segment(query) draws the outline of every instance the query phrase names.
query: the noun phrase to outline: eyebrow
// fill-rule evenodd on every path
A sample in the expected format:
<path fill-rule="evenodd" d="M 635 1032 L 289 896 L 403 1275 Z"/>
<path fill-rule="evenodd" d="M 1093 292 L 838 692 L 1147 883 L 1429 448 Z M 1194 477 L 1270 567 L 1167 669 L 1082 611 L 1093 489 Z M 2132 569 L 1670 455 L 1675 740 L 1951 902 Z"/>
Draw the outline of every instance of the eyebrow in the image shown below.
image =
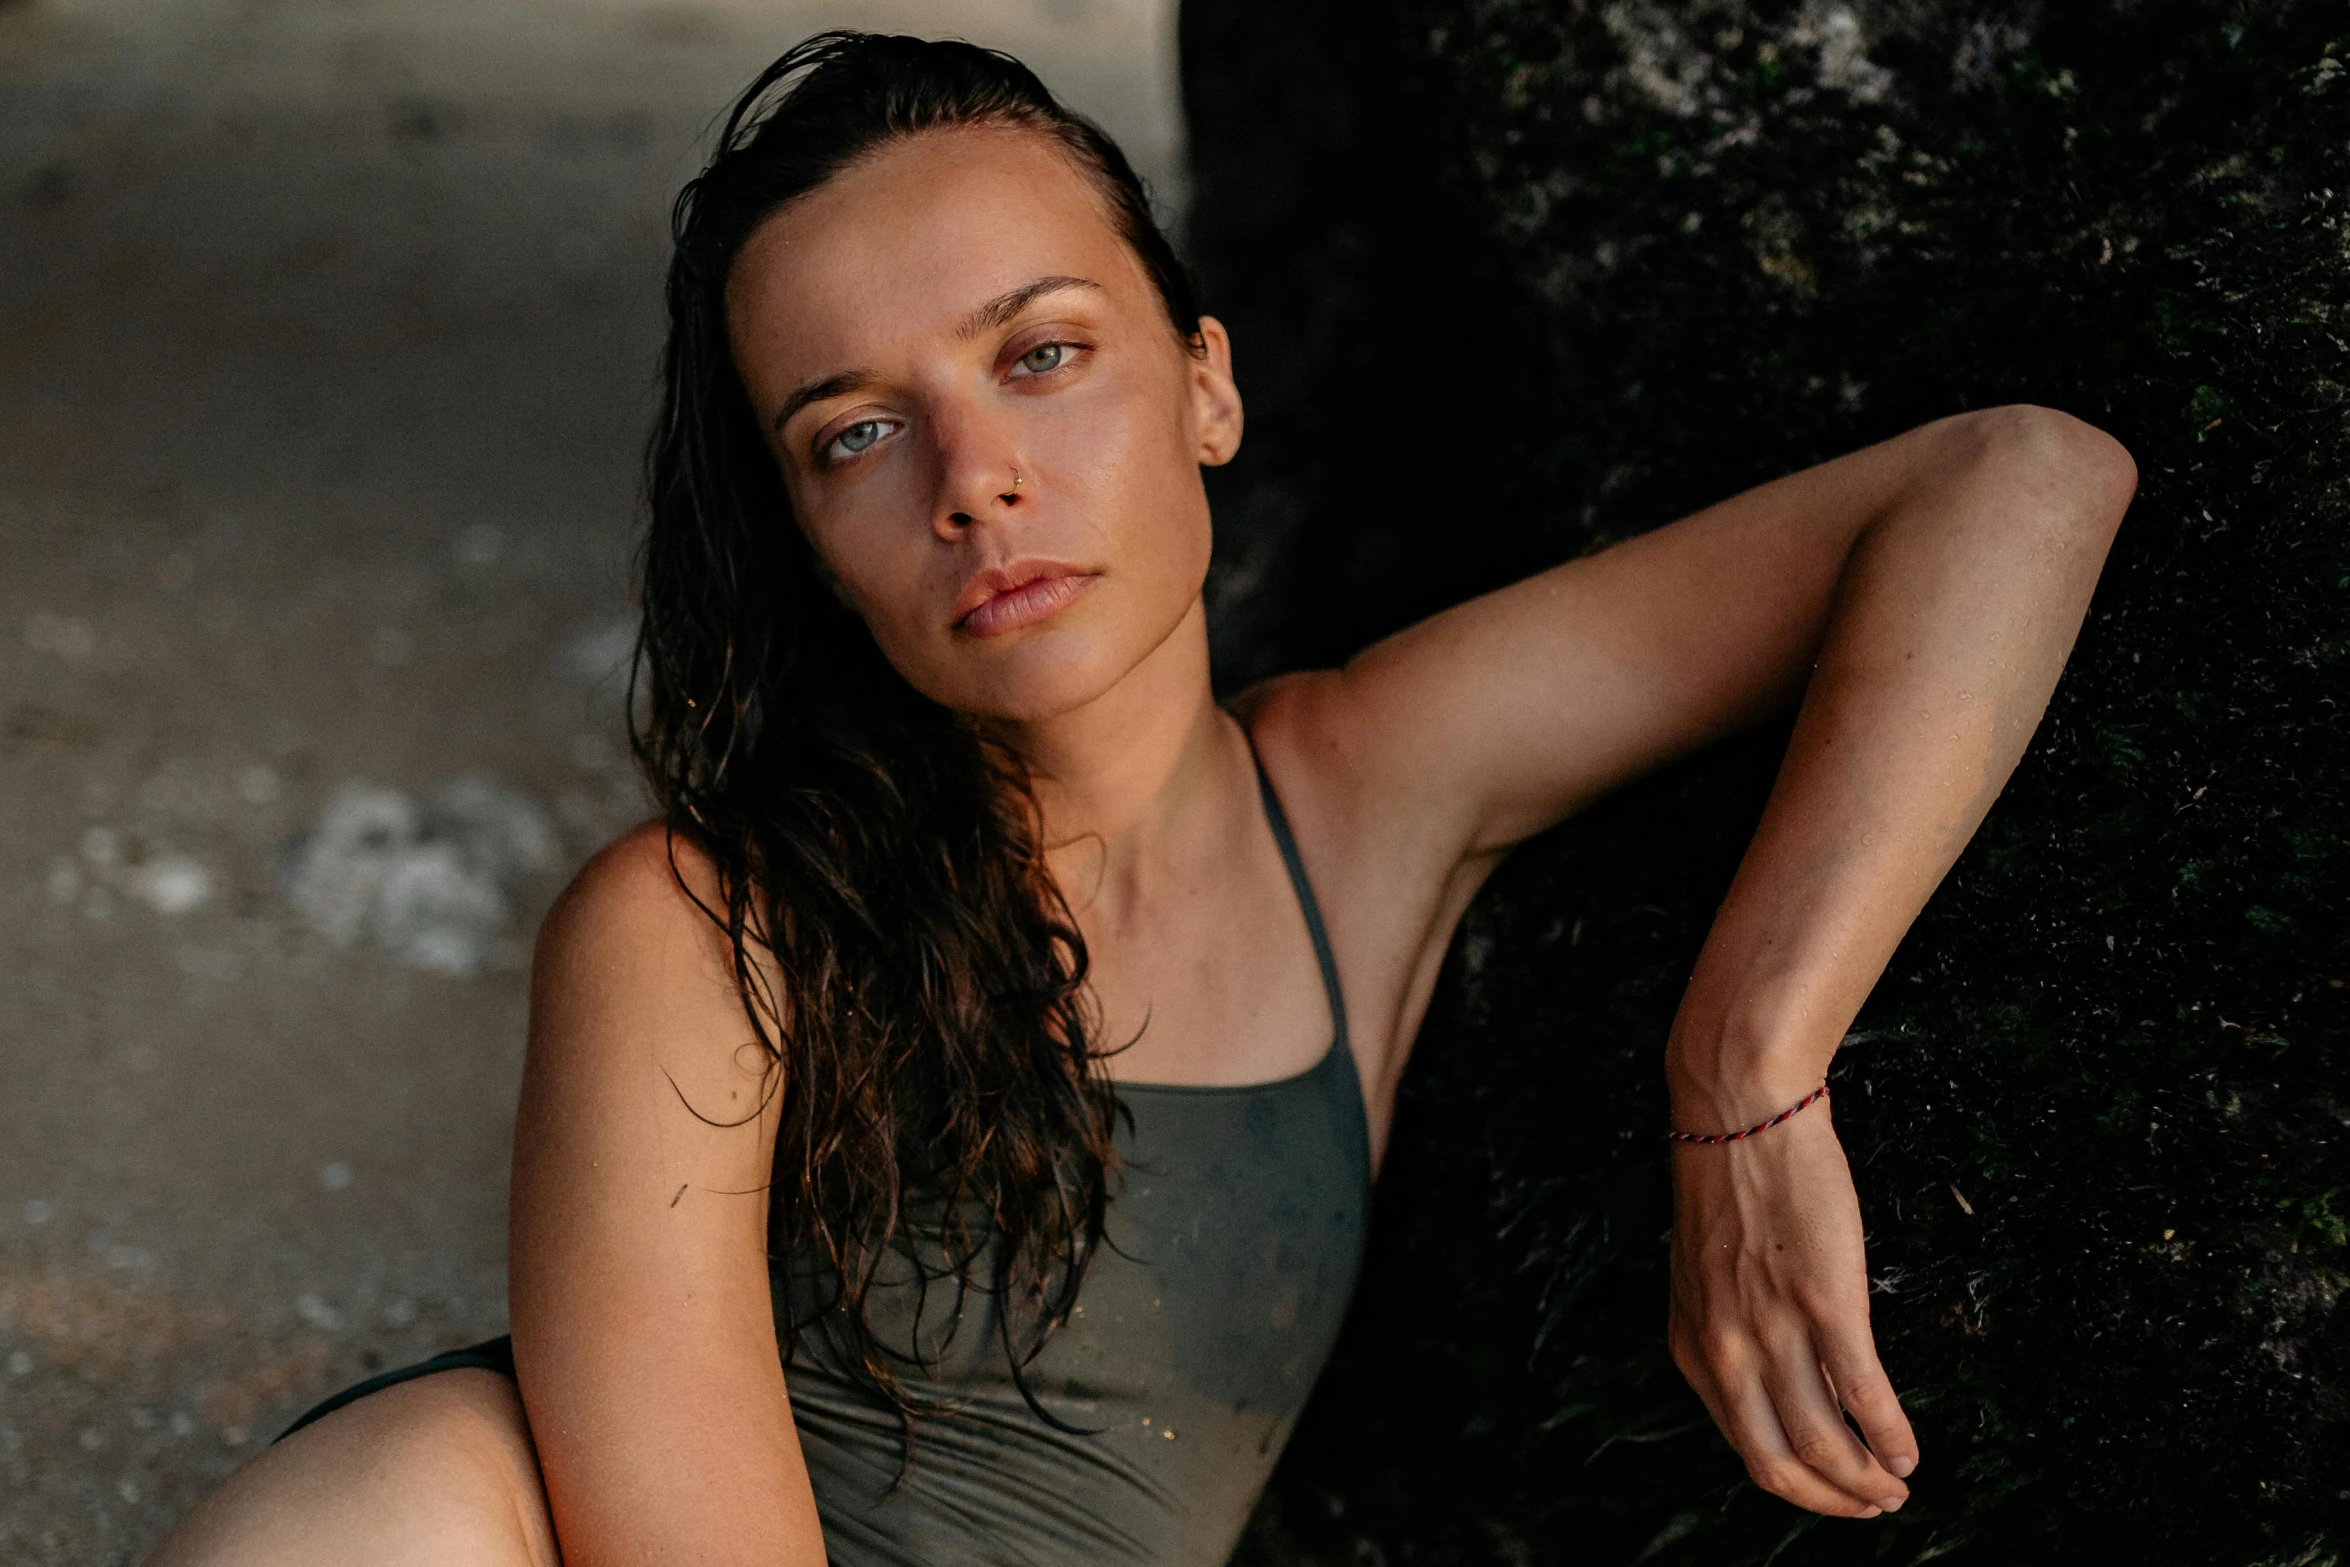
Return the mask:
<path fill-rule="evenodd" d="M 786 398 L 773 422 L 772 428 L 779 434 L 794 416 L 812 403 L 846 395 L 864 388 L 878 379 L 872 372 L 859 370 L 839 373 L 801 386 Z"/>
<path fill-rule="evenodd" d="M 985 302 L 969 314 L 957 329 L 957 338 L 968 340 L 1011 321 L 1038 299 L 1057 292 L 1074 289 L 1101 292 L 1101 286 L 1091 280 L 1075 276 L 1059 275 L 1038 278 Z M 878 378 L 872 371 L 852 370 L 804 384 L 785 398 L 771 426 L 778 432 L 799 412 L 813 403 L 850 394 L 874 383 Z"/>
<path fill-rule="evenodd" d="M 1064 290 L 1079 289 L 1100 292 L 1100 286 L 1089 279 L 1059 275 L 1038 278 L 998 296 L 979 307 L 966 318 L 957 335 L 964 340 L 976 337 L 1013 319 L 1039 298 Z"/>

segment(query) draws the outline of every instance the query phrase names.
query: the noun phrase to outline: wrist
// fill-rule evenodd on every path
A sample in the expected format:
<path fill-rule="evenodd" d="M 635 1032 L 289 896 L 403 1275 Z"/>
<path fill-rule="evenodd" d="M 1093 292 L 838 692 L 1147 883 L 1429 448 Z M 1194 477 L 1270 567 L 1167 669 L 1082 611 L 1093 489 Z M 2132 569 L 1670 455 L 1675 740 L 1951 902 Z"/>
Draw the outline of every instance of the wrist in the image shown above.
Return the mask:
<path fill-rule="evenodd" d="M 1738 1142 L 1774 1129 L 1825 1099 L 1828 1094 L 1828 1085 L 1823 1081 L 1804 1096 L 1776 1113 L 1744 1126 L 1724 1131 L 1702 1132 L 1671 1128 L 1666 1136 L 1674 1143 L 1704 1146 L 1724 1145 Z"/>
<path fill-rule="evenodd" d="M 1782 1025 L 1768 1026 L 1751 1019 L 1735 1026 L 1723 1022 L 1701 1028 L 1678 1020 L 1668 1043 L 1665 1065 L 1672 1123 L 1676 1129 L 1699 1133 L 1727 1132 L 1753 1125 L 1788 1108 L 1820 1086 L 1837 1041 L 1830 1037 L 1823 1046 L 1815 1032 Z"/>

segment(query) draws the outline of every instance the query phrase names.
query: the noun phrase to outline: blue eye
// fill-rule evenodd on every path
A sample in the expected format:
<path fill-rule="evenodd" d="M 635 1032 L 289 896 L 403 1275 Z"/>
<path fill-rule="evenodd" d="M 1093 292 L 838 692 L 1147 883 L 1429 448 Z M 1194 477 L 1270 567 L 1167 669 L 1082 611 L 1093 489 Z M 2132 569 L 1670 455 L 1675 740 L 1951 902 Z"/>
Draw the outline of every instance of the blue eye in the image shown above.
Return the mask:
<path fill-rule="evenodd" d="M 840 431 L 828 445 L 828 453 L 851 457 L 868 449 L 880 439 L 888 427 L 886 421 L 868 420 L 858 422 Z"/>
<path fill-rule="evenodd" d="M 1017 362 L 1020 367 L 1032 373 L 1043 373 L 1059 368 L 1066 356 L 1067 344 L 1055 342 L 1040 345 L 1022 356 Z"/>

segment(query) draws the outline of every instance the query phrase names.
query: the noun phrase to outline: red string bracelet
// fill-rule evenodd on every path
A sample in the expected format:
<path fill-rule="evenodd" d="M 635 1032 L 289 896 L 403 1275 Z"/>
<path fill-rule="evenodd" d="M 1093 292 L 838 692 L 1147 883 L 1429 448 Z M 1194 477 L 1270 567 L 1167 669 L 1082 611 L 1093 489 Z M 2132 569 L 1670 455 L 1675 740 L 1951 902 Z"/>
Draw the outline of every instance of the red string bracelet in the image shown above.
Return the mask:
<path fill-rule="evenodd" d="M 1781 1124 L 1825 1097 L 1829 1087 L 1824 1081 L 1821 1086 L 1794 1105 L 1763 1121 L 1738 1131 L 1714 1134 L 1700 1134 L 1674 1130 L 1667 1131 L 1666 1136 L 1672 1141 L 1703 1145 L 1715 1145 L 1738 1141 Z"/>

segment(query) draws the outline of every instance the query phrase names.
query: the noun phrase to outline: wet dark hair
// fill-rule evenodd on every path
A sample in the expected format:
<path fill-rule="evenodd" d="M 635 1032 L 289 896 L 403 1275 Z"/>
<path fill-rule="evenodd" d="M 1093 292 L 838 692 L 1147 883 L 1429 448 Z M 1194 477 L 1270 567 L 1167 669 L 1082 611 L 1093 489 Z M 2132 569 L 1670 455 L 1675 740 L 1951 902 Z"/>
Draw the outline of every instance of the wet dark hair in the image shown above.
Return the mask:
<path fill-rule="evenodd" d="M 836 31 L 810 38 L 768 67 L 734 104 L 707 165 L 675 202 L 664 400 L 648 453 L 649 529 L 638 560 L 642 622 L 631 683 L 631 743 L 677 839 L 699 846 L 715 866 L 720 898 L 704 910 L 726 930 L 746 1017 L 774 1067 L 770 1104 L 780 1104 L 769 1226 L 773 1254 L 825 1282 L 782 1328 L 821 1331 L 844 1365 L 910 1416 L 926 1409 L 897 1376 L 919 1350 L 877 1344 L 866 1313 L 870 1287 L 894 1254 L 951 1283 L 956 1310 L 974 1290 L 986 1296 L 1017 1380 L 1069 1308 L 1102 1234 L 1117 1111 L 1084 996 L 1086 945 L 1044 866 L 1036 811 L 1023 766 L 964 719 L 919 694 L 886 661 L 862 621 L 835 597 L 800 527 L 731 355 L 724 305 L 729 268 L 759 224 L 881 146 L 937 130 L 988 125 L 1028 128 L 1055 141 L 1091 182 L 1156 288 L 1176 333 L 1198 352 L 1198 306 L 1189 277 L 1153 219 L 1144 187 L 1114 143 L 1009 56 L 963 43 Z"/>

